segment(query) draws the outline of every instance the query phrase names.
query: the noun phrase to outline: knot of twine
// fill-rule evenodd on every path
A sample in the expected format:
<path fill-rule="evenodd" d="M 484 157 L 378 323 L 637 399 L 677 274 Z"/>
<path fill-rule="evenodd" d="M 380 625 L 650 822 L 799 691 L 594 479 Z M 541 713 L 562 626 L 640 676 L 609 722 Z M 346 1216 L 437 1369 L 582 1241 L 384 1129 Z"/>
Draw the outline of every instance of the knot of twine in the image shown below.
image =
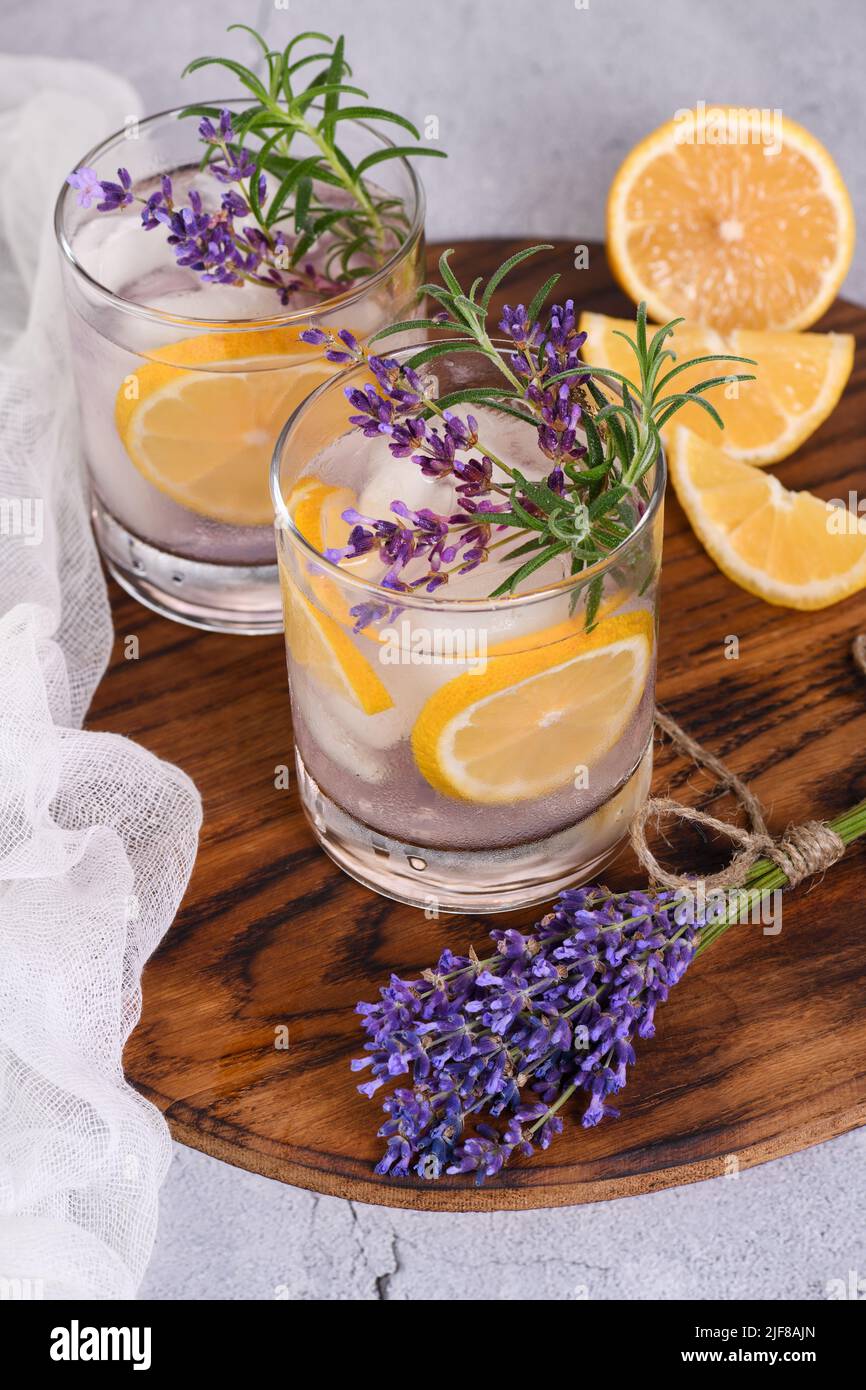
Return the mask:
<path fill-rule="evenodd" d="M 788 827 L 780 839 L 774 839 L 769 832 L 759 800 L 746 784 L 720 759 L 685 732 L 672 717 L 657 708 L 655 722 L 676 747 L 697 765 L 712 773 L 721 788 L 732 793 L 747 815 L 748 829 L 718 818 L 668 797 L 649 798 L 633 819 L 630 832 L 632 846 L 641 865 L 651 880 L 671 889 L 689 888 L 694 885 L 694 876 L 674 873 L 661 865 L 651 850 L 647 838 L 647 826 L 652 822 L 657 829 L 663 816 L 671 815 L 682 821 L 705 826 L 724 835 L 739 848 L 725 868 L 702 878 L 707 889 L 738 888 L 757 859 L 767 858 L 777 865 L 792 887 L 835 863 L 845 852 L 845 843 L 827 824 L 814 820 Z M 860 672 L 866 677 L 866 633 L 855 638 L 852 647 L 852 656 Z"/>

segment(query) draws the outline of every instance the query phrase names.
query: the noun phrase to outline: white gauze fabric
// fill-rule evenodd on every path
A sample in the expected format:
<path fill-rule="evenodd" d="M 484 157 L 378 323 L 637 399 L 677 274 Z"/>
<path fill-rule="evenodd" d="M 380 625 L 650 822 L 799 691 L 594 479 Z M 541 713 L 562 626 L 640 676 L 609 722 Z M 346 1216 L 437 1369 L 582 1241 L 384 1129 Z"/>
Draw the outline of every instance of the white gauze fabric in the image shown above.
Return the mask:
<path fill-rule="evenodd" d="M 199 794 L 187 776 L 121 736 L 81 731 L 81 721 L 110 654 L 112 631 L 106 592 L 88 522 L 77 439 L 76 416 L 52 218 L 54 200 L 65 176 L 91 146 L 141 109 L 127 84 L 88 64 L 0 55 L 0 143 L 7 163 L 0 189 L 0 1282 L 0 1297 L 133 1298 L 153 1247 L 159 1189 L 170 1158 L 169 1134 L 161 1115 L 125 1082 L 121 1064 L 122 1047 L 140 1012 L 140 970 L 175 915 L 194 863 L 201 813 Z"/>

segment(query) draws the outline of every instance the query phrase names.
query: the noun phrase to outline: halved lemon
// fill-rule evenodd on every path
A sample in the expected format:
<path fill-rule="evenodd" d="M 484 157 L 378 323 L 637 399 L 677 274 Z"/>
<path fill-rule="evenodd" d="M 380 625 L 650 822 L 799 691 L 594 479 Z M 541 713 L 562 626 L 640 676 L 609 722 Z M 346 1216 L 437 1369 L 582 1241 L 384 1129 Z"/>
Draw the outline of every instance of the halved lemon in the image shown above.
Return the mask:
<path fill-rule="evenodd" d="M 740 373 L 753 373 L 756 380 L 717 386 L 705 394 L 726 422 L 723 432 L 699 405 L 684 405 L 664 433 L 668 438 L 680 424 L 723 450 L 726 455 L 757 465 L 770 464 L 790 455 L 828 417 L 838 402 L 853 366 L 855 340 L 852 335 L 737 330 L 725 335 L 703 327 L 682 324 L 666 343 L 680 361 L 710 353 L 734 354 L 755 360 L 756 368 L 721 362 L 703 364 L 679 373 L 661 393 L 661 398 L 683 391 L 707 378 Z M 589 335 L 581 354 L 590 365 L 610 368 L 634 379 L 637 368 L 634 352 L 618 332 L 634 337 L 634 322 L 592 313 L 583 313 L 578 327 Z M 661 368 L 661 376 L 676 365 L 669 360 Z"/>
<path fill-rule="evenodd" d="M 270 460 L 279 431 L 292 410 L 335 369 L 299 340 L 295 329 L 269 332 L 213 333 L 185 340 L 157 351 L 161 360 L 144 363 L 122 383 L 116 398 L 115 416 L 118 433 L 133 463 L 146 479 L 175 502 L 202 516 L 235 526 L 269 525 L 273 517 L 268 484 Z"/>
<path fill-rule="evenodd" d="M 722 571 L 737 584 L 772 604 L 807 610 L 824 608 L 866 587 L 866 526 L 861 532 L 858 518 L 846 509 L 836 508 L 809 493 L 786 490 L 776 477 L 730 458 L 685 429 L 676 431 L 669 453 L 670 472 L 675 491 L 699 539 Z"/>
<path fill-rule="evenodd" d="M 637 301 L 646 300 L 651 317 L 664 322 L 679 315 L 727 333 L 737 328 L 786 330 L 808 328 L 829 307 L 847 272 L 854 248 L 854 213 L 840 171 L 823 145 L 801 126 L 779 114 L 733 107 L 703 107 L 675 118 L 652 133 L 629 154 L 613 180 L 607 205 L 607 245 L 612 268 L 622 287 Z"/>
<path fill-rule="evenodd" d="M 651 670 L 653 622 L 650 614 L 644 610 L 607 617 L 589 635 L 569 622 L 538 636 L 537 644 L 526 650 L 526 637 L 490 649 L 483 672 L 463 674 L 438 689 L 425 704 L 412 732 L 412 748 L 417 765 L 428 783 L 445 796 L 487 804 L 501 804 L 541 797 L 569 785 L 583 765 L 591 769 L 621 739 L 642 698 Z"/>

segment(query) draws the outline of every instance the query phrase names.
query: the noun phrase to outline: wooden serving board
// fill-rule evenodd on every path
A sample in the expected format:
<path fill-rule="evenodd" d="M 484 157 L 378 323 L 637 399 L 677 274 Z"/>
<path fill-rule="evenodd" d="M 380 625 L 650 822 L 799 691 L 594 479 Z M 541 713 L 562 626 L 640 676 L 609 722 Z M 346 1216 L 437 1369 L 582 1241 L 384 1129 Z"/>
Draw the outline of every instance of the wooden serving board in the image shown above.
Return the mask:
<path fill-rule="evenodd" d="M 353 1010 L 357 999 L 371 1000 L 391 970 L 408 975 L 435 961 L 442 946 L 482 945 L 490 920 L 453 917 L 427 922 L 420 912 L 376 896 L 339 872 L 313 841 L 293 791 L 275 789 L 275 767 L 293 762 L 282 638 L 234 638 L 196 632 L 157 617 L 111 586 L 117 641 L 111 667 L 94 700 L 89 726 L 128 735 L 188 771 L 203 795 L 205 818 L 198 859 L 184 905 L 144 974 L 144 1010 L 126 1051 L 126 1071 L 136 1086 L 165 1112 L 175 1138 L 227 1161 L 301 1187 L 363 1201 L 432 1210 L 490 1210 L 565 1205 L 655 1190 L 770 1160 L 866 1122 L 866 851 L 856 847 L 819 882 L 786 896 L 781 935 L 739 926 L 698 962 L 660 1013 L 656 1040 L 643 1044 L 621 1105 L 622 1118 L 586 1132 L 570 1121 L 548 1152 L 520 1162 L 479 1190 L 470 1178 L 429 1182 L 377 1179 L 379 1105 L 360 1096 L 348 1065 L 363 1041 Z M 753 784 L 777 832 L 791 821 L 836 814 L 866 794 L 866 689 L 850 658 L 851 638 L 866 627 L 866 594 L 812 616 L 772 607 L 732 586 L 710 562 L 669 494 L 663 580 L 658 700 L 689 730 Z M 801 452 L 777 469 L 785 484 L 837 498 L 866 488 L 866 311 L 839 301 L 819 326 L 858 334 L 855 371 L 838 409 Z M 624 316 L 632 308 L 611 283 L 602 248 L 590 246 L 590 269 L 573 270 L 573 246 L 562 242 L 508 282 L 510 302 L 527 301 L 542 278 L 556 269 L 579 306 Z M 490 241 L 463 244 L 455 259 L 462 279 L 491 272 L 518 244 Z M 707 789 L 669 750 L 661 750 L 654 784 L 689 800 Z M 614 887 L 641 881 L 626 854 L 606 877 Z M 700 840 L 683 849 L 695 870 L 711 863 Z M 139 637 L 140 660 L 124 660 L 123 638 Z M 739 660 L 725 659 L 725 638 L 739 637 Z M 274 1047 L 285 1026 L 289 1048 Z"/>

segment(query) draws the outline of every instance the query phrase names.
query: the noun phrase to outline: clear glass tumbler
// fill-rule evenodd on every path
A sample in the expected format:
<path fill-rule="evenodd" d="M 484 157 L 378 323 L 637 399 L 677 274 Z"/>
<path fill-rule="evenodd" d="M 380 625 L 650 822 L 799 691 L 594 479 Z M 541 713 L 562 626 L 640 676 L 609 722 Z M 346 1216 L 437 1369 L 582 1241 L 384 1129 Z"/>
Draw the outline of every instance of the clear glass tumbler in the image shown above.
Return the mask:
<path fill-rule="evenodd" d="M 380 163 L 382 191 L 404 202 L 406 237 L 381 266 L 341 295 L 289 312 L 273 290 L 248 284 L 241 288 L 205 284 L 191 271 L 176 266 L 162 230 L 142 231 L 137 204 L 109 214 L 79 207 L 75 190 L 64 186 L 55 213 L 95 532 L 108 567 L 123 587 L 156 611 L 194 626 L 243 633 L 278 631 L 283 627 L 267 475 L 274 444 L 287 413 L 336 370 L 299 337 L 311 325 L 351 327 L 361 339 L 390 322 L 415 316 L 424 266 L 424 201 L 422 188 L 408 161 L 397 158 Z M 167 173 L 178 192 L 197 177 L 201 151 L 196 121 L 169 110 L 108 139 L 81 160 L 102 179 L 115 180 L 118 165 L 129 169 L 135 193 L 147 196 Z M 340 131 L 344 148 L 354 161 L 389 142 L 361 121 L 345 121 Z M 214 103 L 238 111 L 244 102 Z"/>
<path fill-rule="evenodd" d="M 568 567 L 537 571 L 530 589 L 510 598 L 488 598 L 502 575 L 487 562 L 433 592 L 396 593 L 379 585 L 381 562 L 374 554 L 332 564 L 323 552 L 344 545 L 349 529 L 344 510 L 385 518 L 392 498 L 447 513 L 449 502 L 409 459 L 392 459 L 382 436 L 368 440 L 349 425 L 344 389 L 369 380 L 364 368 L 352 367 L 320 387 L 290 416 L 277 445 L 272 474 L 297 769 L 302 805 L 321 845 L 344 870 L 370 888 L 428 911 L 494 912 L 539 903 L 595 874 L 613 854 L 648 792 L 651 777 L 657 618 L 665 465 L 660 455 L 635 502 L 635 526 L 628 538 L 603 561 L 573 578 Z M 471 408 L 489 448 L 525 473 L 548 464 L 535 447 L 536 431 L 478 406 Z M 431 363 L 439 396 L 459 388 L 502 384 L 495 366 L 479 354 L 460 351 Z M 388 354 L 404 359 L 418 348 Z"/>

